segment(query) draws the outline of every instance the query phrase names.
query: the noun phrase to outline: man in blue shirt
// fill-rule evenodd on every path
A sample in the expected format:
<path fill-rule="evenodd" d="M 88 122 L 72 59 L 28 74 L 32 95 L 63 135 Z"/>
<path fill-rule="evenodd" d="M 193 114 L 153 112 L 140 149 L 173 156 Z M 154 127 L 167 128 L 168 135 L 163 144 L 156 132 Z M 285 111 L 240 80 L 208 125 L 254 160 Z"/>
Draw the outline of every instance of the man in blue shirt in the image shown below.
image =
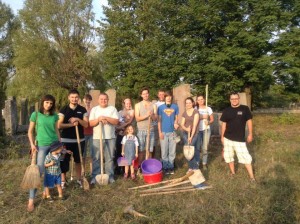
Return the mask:
<path fill-rule="evenodd" d="M 179 127 L 178 122 L 178 117 L 179 109 L 177 105 L 172 103 L 172 94 L 168 90 L 165 94 L 165 104 L 158 107 L 158 127 L 161 149 L 161 154 L 163 166 L 163 169 L 166 174 L 174 174 L 174 162 L 176 155 L 176 135 L 175 131 Z"/>

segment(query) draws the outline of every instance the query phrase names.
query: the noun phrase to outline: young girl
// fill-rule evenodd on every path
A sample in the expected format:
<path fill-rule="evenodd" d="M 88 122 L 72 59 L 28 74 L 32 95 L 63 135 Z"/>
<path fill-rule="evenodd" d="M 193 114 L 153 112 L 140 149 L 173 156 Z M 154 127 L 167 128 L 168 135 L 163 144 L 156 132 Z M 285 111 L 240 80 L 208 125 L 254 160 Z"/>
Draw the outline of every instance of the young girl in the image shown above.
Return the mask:
<path fill-rule="evenodd" d="M 128 177 L 129 166 L 130 166 L 131 178 L 133 181 L 135 178 L 134 167 L 132 163 L 133 160 L 137 157 L 138 157 L 138 147 L 139 145 L 137 137 L 133 135 L 134 133 L 134 129 L 132 125 L 128 125 L 125 130 L 125 135 L 122 140 L 121 145 L 122 143 L 122 156 L 125 156 L 126 161 L 127 159 L 128 164 L 125 168 L 124 179 L 127 179 Z"/>
<path fill-rule="evenodd" d="M 47 155 L 44 162 L 45 170 L 44 186 L 45 192 L 45 199 L 51 202 L 52 202 L 52 199 L 50 195 L 49 188 L 54 188 L 52 187 L 56 186 L 58 191 L 60 201 L 61 200 L 63 200 L 63 194 L 61 184 L 61 176 L 60 159 L 61 153 L 63 149 L 63 145 L 61 142 L 57 141 L 50 145 L 50 151 Z"/>

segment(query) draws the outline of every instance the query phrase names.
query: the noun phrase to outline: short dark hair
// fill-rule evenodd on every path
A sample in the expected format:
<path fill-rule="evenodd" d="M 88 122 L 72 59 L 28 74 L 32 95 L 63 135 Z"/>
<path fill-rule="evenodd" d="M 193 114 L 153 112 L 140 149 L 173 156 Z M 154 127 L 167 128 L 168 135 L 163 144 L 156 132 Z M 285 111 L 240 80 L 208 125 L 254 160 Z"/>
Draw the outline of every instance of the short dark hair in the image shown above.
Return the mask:
<path fill-rule="evenodd" d="M 48 94 L 46 95 L 44 95 L 41 99 L 40 105 L 39 108 L 39 112 L 44 114 L 45 110 L 44 105 L 43 105 L 45 101 L 52 101 L 53 103 L 53 104 L 50 110 L 49 109 L 49 114 L 52 115 L 54 114 L 56 107 L 55 103 L 55 99 L 52 95 Z"/>
<path fill-rule="evenodd" d="M 76 94 L 80 95 L 78 90 L 76 89 L 72 89 L 70 90 L 68 95 L 75 94 Z"/>
<path fill-rule="evenodd" d="M 146 92 L 147 90 L 149 94 L 149 88 L 148 87 L 144 87 L 140 90 L 140 94 L 142 94 L 142 92 L 146 90 Z"/>
<path fill-rule="evenodd" d="M 89 94 L 85 94 L 83 99 L 92 101 L 92 96 Z"/>
<path fill-rule="evenodd" d="M 165 91 L 164 97 L 165 95 L 165 97 L 169 96 L 173 97 L 173 96 L 171 91 Z"/>
<path fill-rule="evenodd" d="M 239 93 L 236 91 L 232 91 L 231 93 L 230 91 L 229 98 L 230 100 L 231 95 L 238 95 L 239 97 Z"/>

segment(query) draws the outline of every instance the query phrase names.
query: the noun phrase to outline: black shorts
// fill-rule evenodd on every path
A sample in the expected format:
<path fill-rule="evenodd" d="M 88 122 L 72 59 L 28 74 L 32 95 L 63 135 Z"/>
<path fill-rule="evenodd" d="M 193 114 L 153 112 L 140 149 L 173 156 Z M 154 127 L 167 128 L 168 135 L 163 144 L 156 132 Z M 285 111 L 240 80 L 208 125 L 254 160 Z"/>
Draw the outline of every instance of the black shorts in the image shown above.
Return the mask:
<path fill-rule="evenodd" d="M 66 149 L 72 151 L 75 164 L 76 163 L 80 163 L 80 159 L 79 152 L 78 143 L 63 143 Z M 60 164 L 62 173 L 65 173 L 69 171 L 69 168 L 71 155 L 67 153 L 68 154 L 65 154 L 63 161 L 62 160 Z M 82 154 L 84 153 L 85 141 L 83 141 L 79 144 L 81 145 Z"/>

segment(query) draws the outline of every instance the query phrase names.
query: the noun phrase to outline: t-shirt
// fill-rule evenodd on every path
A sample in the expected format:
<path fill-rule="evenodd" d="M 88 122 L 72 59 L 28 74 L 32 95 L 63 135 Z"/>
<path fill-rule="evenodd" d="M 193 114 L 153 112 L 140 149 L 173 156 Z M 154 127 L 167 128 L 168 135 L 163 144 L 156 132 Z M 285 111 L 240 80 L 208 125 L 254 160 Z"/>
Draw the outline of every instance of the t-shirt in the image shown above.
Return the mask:
<path fill-rule="evenodd" d="M 104 108 L 103 108 L 98 105 L 98 106 L 93 107 L 91 110 L 89 120 L 94 120 L 98 118 L 100 116 L 105 116 L 110 117 L 115 119 L 119 119 L 119 115 L 117 110 L 116 108 L 112 106 L 108 106 Z M 102 139 L 111 139 L 116 138 L 115 133 L 115 126 L 111 124 L 105 124 L 104 126 L 103 124 L 102 135 Z M 93 128 L 93 139 L 100 139 L 100 126 L 99 124 Z"/>
<path fill-rule="evenodd" d="M 212 115 L 213 112 L 211 108 L 209 107 L 205 108 L 199 108 L 198 111 L 200 115 L 208 115 L 208 116 Z M 208 119 L 200 119 L 199 124 L 199 131 L 204 131 L 202 130 L 210 129 L 210 126 L 209 125 L 205 125 L 204 121 Z"/>
<path fill-rule="evenodd" d="M 48 146 L 55 141 L 58 141 L 58 137 L 56 131 L 56 123 L 58 120 L 58 116 L 55 112 L 53 115 L 46 115 L 42 113 L 38 112 L 33 112 L 30 117 L 30 121 L 36 123 L 35 129 L 37 133 L 36 139 L 37 141 L 38 146 Z M 36 120 L 36 114 L 37 116 L 37 123 Z"/>
<path fill-rule="evenodd" d="M 84 134 L 85 136 L 89 136 L 93 134 L 93 127 L 90 127 L 88 123 L 88 127 L 86 128 L 84 128 Z M 87 116 L 89 117 L 90 112 L 87 112 Z"/>
<path fill-rule="evenodd" d="M 239 106 L 235 108 L 233 107 L 229 107 L 224 110 L 220 119 L 221 121 L 226 123 L 226 127 L 224 135 L 224 137 L 232 141 L 245 142 L 245 132 L 246 122 L 250 119 L 252 119 L 252 115 L 248 107 L 244 105 Z"/>
<path fill-rule="evenodd" d="M 158 111 L 159 106 L 163 105 L 164 103 L 165 105 L 165 101 L 159 101 L 155 102 L 155 104 Z M 152 125 L 155 126 L 158 124 L 158 121 L 152 121 Z"/>
<path fill-rule="evenodd" d="M 194 110 L 191 116 L 188 115 L 186 111 L 182 114 L 182 117 L 185 118 L 185 122 L 184 126 L 187 128 L 190 127 L 192 128 L 193 126 L 194 118 L 197 113 L 198 115 L 198 111 L 196 110 Z"/>
<path fill-rule="evenodd" d="M 59 116 L 65 117 L 64 118 L 63 123 L 69 123 L 69 119 L 72 117 L 80 118 L 82 121 L 84 117 L 88 116 L 87 114 L 87 110 L 82 106 L 81 105 L 77 105 L 75 109 L 71 109 L 69 105 L 67 105 L 60 110 Z M 63 142 L 75 143 L 77 142 L 76 131 L 75 126 L 71 127 L 62 129 L 61 135 L 62 141 Z M 78 129 L 80 140 L 80 141 L 84 141 L 83 125 L 82 127 L 79 123 L 78 128 Z"/>
<path fill-rule="evenodd" d="M 179 109 L 177 105 L 175 104 L 171 104 L 169 108 L 166 104 L 162 104 L 164 105 L 159 106 L 158 111 L 158 116 L 162 117 L 161 118 L 161 131 L 165 133 L 173 132 L 174 130 L 174 123 L 175 119 L 179 112 Z"/>

